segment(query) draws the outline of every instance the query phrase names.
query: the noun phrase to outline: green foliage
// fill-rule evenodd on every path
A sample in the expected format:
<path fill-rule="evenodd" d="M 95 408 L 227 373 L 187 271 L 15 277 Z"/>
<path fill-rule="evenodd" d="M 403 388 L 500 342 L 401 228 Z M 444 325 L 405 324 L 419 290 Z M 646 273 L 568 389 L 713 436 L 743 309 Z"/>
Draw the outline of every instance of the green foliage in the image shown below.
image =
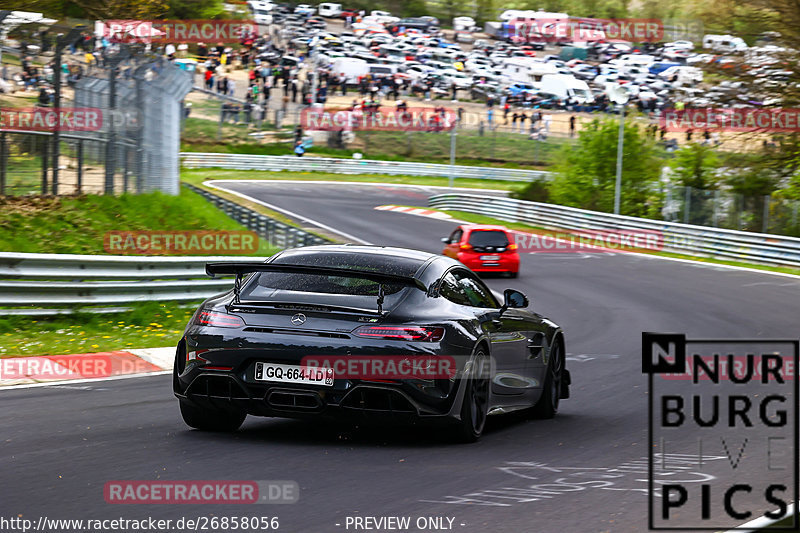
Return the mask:
<path fill-rule="evenodd" d="M 173 230 L 241 230 L 245 229 L 198 194 L 183 189 L 178 197 L 158 193 L 136 195 L 128 194 L 119 196 L 101 195 L 50 198 L 44 197 L 8 197 L 0 199 L 0 251 L 44 253 L 105 254 L 104 237 L 108 231 Z"/>
<path fill-rule="evenodd" d="M 536 179 L 527 184 L 525 187 L 517 191 L 513 191 L 510 195 L 511 197 L 516 199 L 530 201 L 546 203 L 550 200 L 549 182 L 542 179 Z"/>
<path fill-rule="evenodd" d="M 416 17 L 428 15 L 429 13 L 425 0 L 408 0 L 401 3 L 401 7 L 399 11 L 401 17 Z"/>
<path fill-rule="evenodd" d="M 719 159 L 714 151 L 710 146 L 699 143 L 693 143 L 679 149 L 675 154 L 670 166 L 680 181 L 681 185 L 701 189 L 717 189 L 717 184 L 714 172 L 719 166 Z"/>
<path fill-rule="evenodd" d="M 627 16 L 628 9 L 627 8 L 628 0 L 546 0 L 542 1 L 538 0 L 530 0 L 525 3 L 525 9 L 542 9 L 549 12 L 564 12 L 576 17 L 619 18 Z"/>
<path fill-rule="evenodd" d="M 430 8 L 439 19 L 442 24 L 450 25 L 455 17 L 472 14 L 472 10 L 468 8 L 467 4 L 460 0 L 438 0 L 435 2 L 431 2 Z"/>
<path fill-rule="evenodd" d="M 204 19 L 225 17 L 225 12 L 222 0 L 168 0 L 169 6 L 169 10 L 167 18 L 180 19 Z"/>
<path fill-rule="evenodd" d="M 495 20 L 497 17 L 497 13 L 495 9 L 495 4 L 494 0 L 476 0 L 476 11 L 475 16 L 476 24 L 482 28 L 485 22 Z"/>
<path fill-rule="evenodd" d="M 562 160 L 557 166 L 557 173 L 550 187 L 551 198 L 554 203 L 606 212 L 613 212 L 619 123 L 615 120 L 594 120 L 581 130 L 577 145 L 562 152 Z M 628 121 L 625 125 L 621 199 L 621 214 L 637 216 L 652 216 L 658 213 L 660 203 L 653 191 L 659 177 L 660 161 L 657 149 L 651 140 L 640 130 L 639 126 Z"/>

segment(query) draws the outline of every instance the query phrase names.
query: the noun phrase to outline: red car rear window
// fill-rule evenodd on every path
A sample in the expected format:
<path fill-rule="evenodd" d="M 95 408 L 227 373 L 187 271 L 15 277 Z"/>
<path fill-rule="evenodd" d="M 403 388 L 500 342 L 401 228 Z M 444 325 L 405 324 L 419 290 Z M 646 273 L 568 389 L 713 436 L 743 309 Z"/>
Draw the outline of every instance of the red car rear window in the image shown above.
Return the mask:
<path fill-rule="evenodd" d="M 505 232 L 497 230 L 480 230 L 476 231 L 471 231 L 468 242 L 473 246 L 482 247 L 488 246 L 495 247 L 503 247 L 508 246 L 509 242 L 508 236 Z"/>

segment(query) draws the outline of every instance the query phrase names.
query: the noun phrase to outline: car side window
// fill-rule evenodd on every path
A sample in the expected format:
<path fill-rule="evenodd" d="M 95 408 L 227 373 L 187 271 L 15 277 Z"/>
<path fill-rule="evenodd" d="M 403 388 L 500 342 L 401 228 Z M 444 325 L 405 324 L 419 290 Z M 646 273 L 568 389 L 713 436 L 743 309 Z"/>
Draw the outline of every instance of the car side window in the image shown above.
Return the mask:
<path fill-rule="evenodd" d="M 466 305 L 482 308 L 497 308 L 497 304 L 495 299 L 484 285 L 478 280 L 464 272 L 455 272 L 454 275 L 462 293 L 465 294 L 468 302 Z"/>
<path fill-rule="evenodd" d="M 463 234 L 463 230 L 459 229 L 456 229 L 451 235 L 449 238 L 449 242 L 452 243 L 459 243 Z"/>
<path fill-rule="evenodd" d="M 439 291 L 440 295 L 444 297 L 450 301 L 459 305 L 464 305 L 468 306 L 472 305 L 467 295 L 463 290 L 455 276 L 450 272 L 443 277 Z"/>

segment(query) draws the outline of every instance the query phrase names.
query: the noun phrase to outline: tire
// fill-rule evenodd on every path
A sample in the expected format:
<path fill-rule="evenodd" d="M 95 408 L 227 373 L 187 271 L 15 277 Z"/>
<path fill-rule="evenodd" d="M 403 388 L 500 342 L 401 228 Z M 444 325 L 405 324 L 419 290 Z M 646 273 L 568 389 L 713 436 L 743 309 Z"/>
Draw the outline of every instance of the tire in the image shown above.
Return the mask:
<path fill-rule="evenodd" d="M 517 272 L 509 272 L 509 277 L 513 279 L 513 278 L 517 278 L 519 273 L 518 274 L 518 270 Z"/>
<path fill-rule="evenodd" d="M 458 427 L 457 438 L 458 442 L 469 443 L 475 442 L 482 436 L 488 413 L 490 383 L 488 365 L 488 359 L 482 348 L 475 353 L 471 375 L 465 382 L 465 391 L 461 411 L 461 419 Z"/>
<path fill-rule="evenodd" d="M 564 377 L 564 356 L 560 342 L 556 341 L 553 345 L 551 349 L 542 395 L 535 406 L 531 410 L 531 414 L 534 418 L 543 419 L 551 419 L 556 416 L 562 394 L 562 381 Z"/>
<path fill-rule="evenodd" d="M 189 426 L 193 428 L 206 431 L 225 432 L 232 432 L 237 430 L 242 424 L 246 417 L 246 412 L 242 411 L 231 411 L 208 409 L 204 409 L 193 405 L 181 399 L 180 404 L 180 409 L 184 422 Z"/>

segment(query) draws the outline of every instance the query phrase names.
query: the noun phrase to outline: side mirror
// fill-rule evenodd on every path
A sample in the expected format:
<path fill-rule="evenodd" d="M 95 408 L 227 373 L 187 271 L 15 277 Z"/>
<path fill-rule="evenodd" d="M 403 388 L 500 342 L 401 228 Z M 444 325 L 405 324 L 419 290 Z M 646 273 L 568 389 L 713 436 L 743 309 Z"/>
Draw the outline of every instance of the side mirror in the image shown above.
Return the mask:
<path fill-rule="evenodd" d="M 450 240 L 449 237 L 444 237 L 440 240 L 445 244 L 450 244 Z"/>
<path fill-rule="evenodd" d="M 506 289 L 504 292 L 504 303 L 500 310 L 501 315 L 507 308 L 524 308 L 529 306 L 529 299 L 521 292 L 514 289 Z"/>

